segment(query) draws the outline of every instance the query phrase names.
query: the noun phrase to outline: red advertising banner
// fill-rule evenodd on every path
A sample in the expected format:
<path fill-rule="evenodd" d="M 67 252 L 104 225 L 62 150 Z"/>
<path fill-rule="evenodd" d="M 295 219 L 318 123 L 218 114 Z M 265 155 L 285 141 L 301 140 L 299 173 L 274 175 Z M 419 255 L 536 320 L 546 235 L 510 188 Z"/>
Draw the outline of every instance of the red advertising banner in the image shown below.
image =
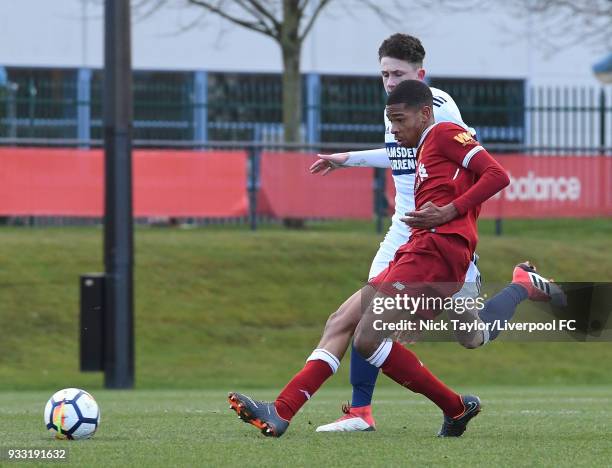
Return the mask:
<path fill-rule="evenodd" d="M 485 203 L 481 216 L 499 218 L 531 218 L 570 217 L 575 218 L 605 216 L 612 216 L 612 157 L 598 156 L 546 156 L 504 155 L 497 158 L 507 171 L 510 177 L 510 184 L 504 191 Z"/>
<path fill-rule="evenodd" d="M 326 176 L 309 174 L 308 168 L 316 159 L 312 156 L 307 156 L 302 153 L 278 153 L 264 152 L 261 157 L 260 176 L 260 194 L 258 206 L 258 213 L 281 218 L 287 217 L 304 218 L 344 218 L 371 219 L 373 215 L 373 170 L 369 168 L 354 168 L 338 170 Z"/>
<path fill-rule="evenodd" d="M 136 150 L 133 155 L 134 193 L 134 216 L 194 216 L 218 217 L 243 216 L 247 213 L 248 205 L 246 191 L 246 155 L 242 152 L 210 152 Z M 103 212 L 104 175 L 102 150 L 88 150 L 49 148 L 0 148 L 0 215 L 67 216 L 101 216 Z"/>
<path fill-rule="evenodd" d="M 136 216 L 207 217 L 239 217 L 248 214 L 247 181 L 247 161 L 245 152 L 215 151 L 135 150 L 134 155 L 134 211 Z M 527 218 L 612 216 L 612 158 L 603 156 L 532 156 L 516 154 L 496 157 L 509 172 L 512 184 L 493 199 L 485 203 L 481 216 L 491 218 Z M 101 216 L 103 212 L 103 151 L 53 148 L 0 148 L 0 215 L 67 216 Z M 371 219 L 373 215 L 373 170 L 369 168 L 352 168 L 335 171 L 328 176 L 312 175 L 308 169 L 316 157 L 302 153 L 280 153 L 264 152 L 261 157 L 257 213 L 279 218 L 342 218 Z M 392 211 L 394 192 L 393 180 L 388 170 L 386 193 Z"/>
<path fill-rule="evenodd" d="M 612 216 L 612 157 L 598 156 L 538 156 L 516 154 L 495 156 L 509 173 L 511 183 L 504 191 L 484 204 L 480 217 L 487 218 L 498 218 L 599 217 Z M 393 212 L 395 191 L 390 170 L 386 180 L 386 194 L 391 213 Z"/>

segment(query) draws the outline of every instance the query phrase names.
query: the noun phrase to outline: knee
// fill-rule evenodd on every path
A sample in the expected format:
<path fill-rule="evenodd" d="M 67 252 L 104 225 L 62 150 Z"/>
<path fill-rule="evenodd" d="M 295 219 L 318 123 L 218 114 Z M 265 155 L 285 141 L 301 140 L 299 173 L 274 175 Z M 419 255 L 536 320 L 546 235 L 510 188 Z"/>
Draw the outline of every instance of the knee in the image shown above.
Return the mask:
<path fill-rule="evenodd" d="M 358 328 L 354 336 L 353 343 L 355 349 L 364 359 L 368 359 L 376 350 L 380 344 L 380 340 L 374 337 L 370 336 L 359 327 Z"/>

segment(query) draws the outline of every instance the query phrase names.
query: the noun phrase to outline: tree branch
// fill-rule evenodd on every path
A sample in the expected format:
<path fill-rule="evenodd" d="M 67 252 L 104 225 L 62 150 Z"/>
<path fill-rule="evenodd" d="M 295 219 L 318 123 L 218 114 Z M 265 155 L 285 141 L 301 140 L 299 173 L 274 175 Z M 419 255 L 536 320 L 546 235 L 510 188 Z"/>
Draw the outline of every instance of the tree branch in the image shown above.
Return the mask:
<path fill-rule="evenodd" d="M 259 1 L 255 0 L 245 0 L 255 9 L 262 15 L 270 20 L 275 28 L 278 30 L 280 29 L 280 24 L 276 17 L 262 5 Z"/>
<path fill-rule="evenodd" d="M 191 20 L 184 25 L 180 26 L 177 32 L 169 33 L 162 36 L 174 36 L 178 34 L 192 29 L 201 24 L 207 13 L 206 11 L 202 11 Z"/>
<path fill-rule="evenodd" d="M 586 15 L 595 17 L 596 16 L 605 15 L 609 16 L 612 12 L 612 3 L 608 0 L 591 0 L 584 2 L 576 2 L 564 0 L 531 0 L 531 2 L 527 3 L 526 7 L 533 12 L 538 13 L 552 12 L 561 8 L 565 8 L 573 15 Z"/>
<path fill-rule="evenodd" d="M 232 0 L 239 6 L 249 14 L 258 20 L 258 24 L 262 25 L 262 27 L 268 30 L 272 33 L 278 30 L 276 20 L 272 15 L 271 20 L 272 25 L 267 24 L 266 21 L 270 21 L 270 15 L 266 14 L 262 14 L 259 10 L 252 5 L 253 2 L 250 0 Z"/>
<path fill-rule="evenodd" d="M 390 13 L 389 13 L 374 0 L 363 0 L 363 3 L 373 12 L 377 15 L 382 22 L 389 26 L 393 26 L 397 24 L 397 17 Z M 398 7 L 395 4 L 394 7 Z"/>
<path fill-rule="evenodd" d="M 576 38 L 583 44 L 587 44 L 605 50 L 612 47 L 612 36 L 609 32 L 612 28 L 612 2 L 608 0 L 584 0 L 580 2 L 575 2 L 567 0 L 523 0 L 509 5 L 510 10 L 523 17 L 527 17 L 531 14 L 538 18 L 539 23 L 533 32 L 534 39 L 543 49 L 547 49 L 546 54 L 550 56 L 559 50 L 576 44 Z"/>
<path fill-rule="evenodd" d="M 308 34 L 312 28 L 316 20 L 324 8 L 329 4 L 330 0 L 319 0 L 319 3 L 316 8 L 312 15 L 308 21 L 302 33 L 298 37 L 300 44 Z M 302 7 L 305 8 L 307 4 L 305 1 Z"/>
<path fill-rule="evenodd" d="M 166 0 L 140 0 L 132 4 L 132 8 L 135 14 L 134 14 L 136 21 L 141 21 L 146 19 L 150 17 L 162 7 L 166 4 Z M 148 9 L 143 12 L 140 10 L 150 4 L 151 4 Z"/>
<path fill-rule="evenodd" d="M 199 6 L 211 12 L 216 14 L 225 19 L 238 25 L 269 36 L 275 39 L 277 39 L 275 32 L 270 29 L 267 25 L 260 20 L 254 22 L 243 20 L 226 12 L 222 9 L 220 3 L 216 6 L 205 0 L 187 0 L 190 4 Z"/>

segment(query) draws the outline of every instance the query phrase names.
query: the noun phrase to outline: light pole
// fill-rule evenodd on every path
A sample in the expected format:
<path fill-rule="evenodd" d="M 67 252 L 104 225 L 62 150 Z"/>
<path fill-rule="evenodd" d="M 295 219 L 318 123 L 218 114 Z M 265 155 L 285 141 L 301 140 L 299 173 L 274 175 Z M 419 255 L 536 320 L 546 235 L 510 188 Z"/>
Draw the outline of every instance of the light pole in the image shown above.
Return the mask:
<path fill-rule="evenodd" d="M 104 98 L 105 203 L 104 246 L 105 275 L 104 296 L 104 357 L 105 387 L 110 388 L 132 388 L 134 384 L 134 331 L 133 308 L 133 236 L 131 143 L 132 139 L 132 82 L 130 26 L 130 2 L 125 0 L 105 0 L 105 39 Z"/>

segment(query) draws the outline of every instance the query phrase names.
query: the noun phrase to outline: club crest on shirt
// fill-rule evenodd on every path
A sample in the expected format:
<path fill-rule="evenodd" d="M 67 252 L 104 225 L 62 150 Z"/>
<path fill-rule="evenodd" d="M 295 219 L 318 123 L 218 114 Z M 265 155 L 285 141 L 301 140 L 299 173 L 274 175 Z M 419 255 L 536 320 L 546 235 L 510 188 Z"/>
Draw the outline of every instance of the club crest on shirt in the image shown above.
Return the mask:
<path fill-rule="evenodd" d="M 428 174 L 425 165 L 421 162 L 419 162 L 417 167 L 415 183 L 414 190 L 417 191 L 421 184 L 428 176 Z"/>
<path fill-rule="evenodd" d="M 423 179 L 428 177 L 428 175 L 425 166 L 421 161 L 418 165 L 418 175 L 420 179 Z"/>

